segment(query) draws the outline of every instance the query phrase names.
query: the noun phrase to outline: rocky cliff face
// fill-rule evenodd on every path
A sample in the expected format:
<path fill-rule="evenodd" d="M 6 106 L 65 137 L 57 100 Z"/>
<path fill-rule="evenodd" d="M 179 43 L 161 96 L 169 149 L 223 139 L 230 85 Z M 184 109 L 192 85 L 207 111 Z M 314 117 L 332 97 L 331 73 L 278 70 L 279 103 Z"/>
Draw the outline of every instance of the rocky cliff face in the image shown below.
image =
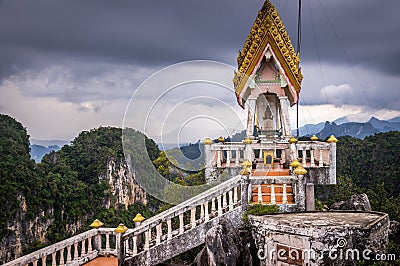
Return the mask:
<path fill-rule="evenodd" d="M 8 222 L 6 235 L 1 237 L 0 252 L 0 263 L 5 262 L 19 257 L 24 252 L 25 244 L 35 245 L 42 243 L 46 243 L 46 235 L 49 228 L 54 222 L 53 214 L 54 210 L 50 209 L 45 211 L 41 211 L 39 215 L 33 219 L 27 220 L 26 215 L 26 200 L 21 194 L 19 197 L 21 203 L 20 208 L 17 212 L 14 220 Z"/>
<path fill-rule="evenodd" d="M 123 161 L 116 163 L 114 159 L 110 159 L 107 164 L 107 172 L 105 176 L 100 177 L 100 179 L 105 179 L 108 184 L 110 188 L 108 192 L 109 196 L 104 199 L 104 206 L 107 208 L 115 208 L 119 205 L 123 205 L 127 210 L 129 205 L 139 202 L 145 204 L 147 203 L 146 192 L 141 188 L 139 186 L 134 178 L 133 173 L 129 170 L 128 166 L 125 161 Z"/>
<path fill-rule="evenodd" d="M 17 258 L 25 254 L 28 246 L 32 249 L 36 249 L 43 245 L 51 244 L 47 236 L 52 227 L 59 226 L 55 224 L 55 220 L 54 209 L 52 208 L 46 210 L 38 211 L 38 215 L 32 219 L 29 219 L 26 214 L 27 210 L 27 203 L 23 195 L 19 195 L 20 206 L 16 213 L 15 217 L 7 223 L 7 230 L 6 235 L 0 237 L 0 264 L 4 263 Z M 107 170 L 105 175 L 99 177 L 99 180 L 105 180 L 109 186 L 109 190 L 106 192 L 106 196 L 103 203 L 106 208 L 115 208 L 122 205 L 127 209 L 130 204 L 138 203 L 147 204 L 147 199 L 145 191 L 140 188 L 129 170 L 127 165 L 124 161 L 116 163 L 114 159 L 110 159 L 107 164 Z M 79 220 L 65 225 L 65 235 L 75 235 L 87 224 L 86 221 L 91 217 L 87 216 Z"/>

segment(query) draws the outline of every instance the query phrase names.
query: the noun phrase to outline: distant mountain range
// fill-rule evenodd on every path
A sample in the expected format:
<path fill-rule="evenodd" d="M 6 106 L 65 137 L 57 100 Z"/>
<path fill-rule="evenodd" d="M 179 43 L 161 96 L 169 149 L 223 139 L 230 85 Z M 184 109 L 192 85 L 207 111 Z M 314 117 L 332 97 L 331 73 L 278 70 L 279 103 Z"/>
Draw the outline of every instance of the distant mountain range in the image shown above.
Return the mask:
<path fill-rule="evenodd" d="M 345 118 L 341 118 L 332 122 L 327 121 L 322 123 L 314 124 L 308 124 L 300 128 L 299 129 L 299 136 L 310 136 L 314 134 L 320 139 L 324 139 L 328 137 L 333 134 L 337 137 L 347 135 L 358 138 L 363 139 L 367 136 L 373 135 L 377 133 L 393 131 L 400 131 L 400 117 L 396 117 L 389 120 L 380 120 L 372 116 L 370 120 L 364 123 L 360 122 L 352 122 Z M 296 135 L 296 130 L 293 130 L 293 135 Z"/>
<path fill-rule="evenodd" d="M 30 146 L 31 152 L 30 150 L 31 159 L 36 160 L 34 161 L 38 163 L 42 161 L 43 156 L 47 154 L 53 150 L 53 151 L 57 151 L 61 149 L 61 147 L 65 145 L 70 143 L 70 141 L 60 140 L 43 140 L 31 139 L 30 142 Z"/>

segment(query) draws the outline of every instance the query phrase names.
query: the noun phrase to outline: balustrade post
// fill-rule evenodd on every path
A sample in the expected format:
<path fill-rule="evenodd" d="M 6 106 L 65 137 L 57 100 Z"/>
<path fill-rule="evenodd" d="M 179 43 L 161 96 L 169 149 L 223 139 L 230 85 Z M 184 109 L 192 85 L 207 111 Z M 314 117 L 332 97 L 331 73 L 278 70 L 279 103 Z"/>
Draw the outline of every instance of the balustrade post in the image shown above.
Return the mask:
<path fill-rule="evenodd" d="M 91 253 L 92 251 L 92 237 L 89 237 L 88 240 L 88 253 Z"/>
<path fill-rule="evenodd" d="M 196 226 L 196 216 L 195 218 L 196 212 L 196 207 L 195 207 L 191 209 L 191 228 L 195 228 Z"/>
<path fill-rule="evenodd" d="M 276 200 L 275 189 L 275 185 L 273 184 L 271 184 L 271 204 L 276 204 Z"/>
<path fill-rule="evenodd" d="M 46 266 L 46 260 L 47 256 L 44 256 L 41 258 L 42 262 L 42 266 Z"/>
<path fill-rule="evenodd" d="M 200 219 L 204 218 L 204 211 L 203 204 L 200 204 Z"/>
<path fill-rule="evenodd" d="M 138 251 L 137 244 L 137 236 L 133 236 L 133 246 L 132 255 L 136 255 Z"/>
<path fill-rule="evenodd" d="M 172 228 L 171 219 L 168 219 L 167 222 L 167 240 L 168 240 L 172 239 Z"/>
<path fill-rule="evenodd" d="M 259 159 L 263 159 L 263 150 L 264 149 L 260 148 L 259 153 Z"/>
<path fill-rule="evenodd" d="M 56 251 L 50 255 L 52 255 L 52 266 L 57 266 L 56 259 L 56 252 L 58 251 Z"/>
<path fill-rule="evenodd" d="M 205 218 L 205 222 L 209 221 L 209 213 L 208 206 L 208 202 L 207 202 L 205 203 L 204 204 L 204 210 Z"/>
<path fill-rule="evenodd" d="M 217 204 L 218 212 L 218 216 L 222 215 L 223 211 L 222 210 L 222 205 L 221 200 L 222 202 L 222 197 L 220 194 L 217 198 Z"/>
<path fill-rule="evenodd" d="M 179 214 L 179 234 L 183 234 L 184 232 L 184 213 L 180 213 L 182 214 Z"/>
<path fill-rule="evenodd" d="M 65 248 L 63 248 L 59 251 L 60 253 L 59 265 L 62 266 L 65 264 L 64 256 L 64 252 Z"/>
<path fill-rule="evenodd" d="M 333 135 L 327 140 L 330 144 L 329 153 L 329 178 L 330 184 L 336 184 L 336 142 L 338 142 L 338 141 Z"/>
<path fill-rule="evenodd" d="M 215 202 L 215 198 L 212 198 L 211 205 L 211 211 L 212 213 L 216 211 Z"/>
<path fill-rule="evenodd" d="M 235 151 L 235 167 L 239 167 L 240 157 L 240 151 L 239 149 Z"/>
<path fill-rule="evenodd" d="M 258 194 L 257 201 L 258 203 L 262 203 L 263 202 L 262 195 L 262 187 L 260 183 L 257 187 L 257 190 Z"/>
<path fill-rule="evenodd" d="M 311 167 L 315 167 L 314 155 L 314 151 L 312 148 L 310 151 L 310 165 Z"/>
<path fill-rule="evenodd" d="M 221 168 L 221 161 L 222 159 L 221 156 L 222 158 L 221 153 L 222 151 L 221 150 L 217 150 L 217 168 Z"/>
<path fill-rule="evenodd" d="M 149 250 L 150 242 L 150 235 L 149 237 L 150 232 L 149 230 L 144 232 L 145 236 L 145 242 L 143 250 L 145 251 Z"/>
<path fill-rule="evenodd" d="M 162 223 L 161 223 L 157 225 L 156 228 L 156 245 L 160 244 L 161 240 L 162 230 Z"/>
<path fill-rule="evenodd" d="M 81 243 L 81 257 L 85 256 L 86 252 L 86 241 L 84 238 Z"/>
<path fill-rule="evenodd" d="M 319 167 L 323 167 L 323 151 L 321 148 L 319 151 Z"/>
<path fill-rule="evenodd" d="M 233 192 L 234 196 L 233 194 L 233 203 L 236 204 L 238 200 L 238 188 L 239 187 L 235 186 Z"/>
<path fill-rule="evenodd" d="M 227 199 L 226 192 L 224 192 L 222 196 L 223 200 L 222 201 L 222 207 L 224 210 L 227 206 Z"/>
<path fill-rule="evenodd" d="M 109 235 L 108 233 L 105 235 L 106 239 L 106 249 L 107 251 L 110 250 L 110 246 Z"/>
<path fill-rule="evenodd" d="M 74 244 L 74 260 L 77 260 L 79 256 L 78 253 L 78 244 L 76 241 Z"/>
<path fill-rule="evenodd" d="M 71 263 L 72 262 L 71 253 L 71 246 L 67 246 L 67 264 Z"/>
<path fill-rule="evenodd" d="M 34 260 L 33 262 L 33 266 L 37 266 L 38 260 Z"/>
<path fill-rule="evenodd" d="M 231 190 L 228 192 L 229 196 L 229 210 L 232 210 L 233 208 L 233 191 Z"/>
<path fill-rule="evenodd" d="M 287 185 L 285 182 L 283 185 L 283 189 L 282 202 L 283 204 L 287 204 Z"/>
<path fill-rule="evenodd" d="M 302 152 L 302 166 L 305 167 L 306 167 L 306 149 L 307 148 L 303 147 Z"/>

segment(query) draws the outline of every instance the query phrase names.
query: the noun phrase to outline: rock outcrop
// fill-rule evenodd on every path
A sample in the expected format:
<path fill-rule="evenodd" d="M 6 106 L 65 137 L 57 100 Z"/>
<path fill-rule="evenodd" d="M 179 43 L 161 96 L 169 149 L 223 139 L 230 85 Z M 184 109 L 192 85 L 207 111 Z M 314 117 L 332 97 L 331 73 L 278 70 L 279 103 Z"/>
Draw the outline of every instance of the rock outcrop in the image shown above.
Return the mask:
<path fill-rule="evenodd" d="M 364 193 L 361 194 L 356 194 L 352 195 L 348 201 L 344 201 L 336 202 L 331 205 L 330 209 L 335 210 L 347 210 L 368 211 L 372 211 L 368 196 Z"/>
<path fill-rule="evenodd" d="M 237 266 L 252 266 L 252 259 L 248 245 L 242 243 L 238 229 L 227 219 L 221 219 L 220 223 L 209 230 L 206 235 L 205 246 L 196 257 L 195 264 L 199 266 L 214 266 L 218 265 Z"/>
<path fill-rule="evenodd" d="M 106 176 L 101 176 L 100 179 L 106 179 L 106 181 L 110 187 L 109 192 L 111 196 L 104 198 L 104 206 L 107 208 L 115 208 L 122 205 L 127 209 L 129 205 L 139 202 L 145 204 L 147 203 L 146 193 L 137 183 L 126 162 L 123 160 L 117 164 L 114 159 L 110 159 L 107 163 L 107 171 Z"/>

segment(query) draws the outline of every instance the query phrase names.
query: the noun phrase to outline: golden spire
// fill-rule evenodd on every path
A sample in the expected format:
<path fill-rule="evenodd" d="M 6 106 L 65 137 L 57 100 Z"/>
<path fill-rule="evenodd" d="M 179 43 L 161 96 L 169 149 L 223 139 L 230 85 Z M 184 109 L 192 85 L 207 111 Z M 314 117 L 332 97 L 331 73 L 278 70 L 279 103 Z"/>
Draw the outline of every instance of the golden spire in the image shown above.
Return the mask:
<path fill-rule="evenodd" d="M 253 73 L 268 44 L 269 44 L 273 52 L 276 56 L 294 90 L 299 93 L 301 89 L 301 82 L 303 78 L 299 64 L 300 60 L 299 56 L 295 51 L 285 28 L 278 13 L 270 1 L 266 0 L 263 6 L 259 12 L 242 49 L 239 53 L 237 58 L 239 74 L 236 72 L 233 80 L 236 94 L 238 98 L 239 103 L 243 108 L 244 102 L 239 99 L 239 96 L 247 83 L 248 79 Z"/>

